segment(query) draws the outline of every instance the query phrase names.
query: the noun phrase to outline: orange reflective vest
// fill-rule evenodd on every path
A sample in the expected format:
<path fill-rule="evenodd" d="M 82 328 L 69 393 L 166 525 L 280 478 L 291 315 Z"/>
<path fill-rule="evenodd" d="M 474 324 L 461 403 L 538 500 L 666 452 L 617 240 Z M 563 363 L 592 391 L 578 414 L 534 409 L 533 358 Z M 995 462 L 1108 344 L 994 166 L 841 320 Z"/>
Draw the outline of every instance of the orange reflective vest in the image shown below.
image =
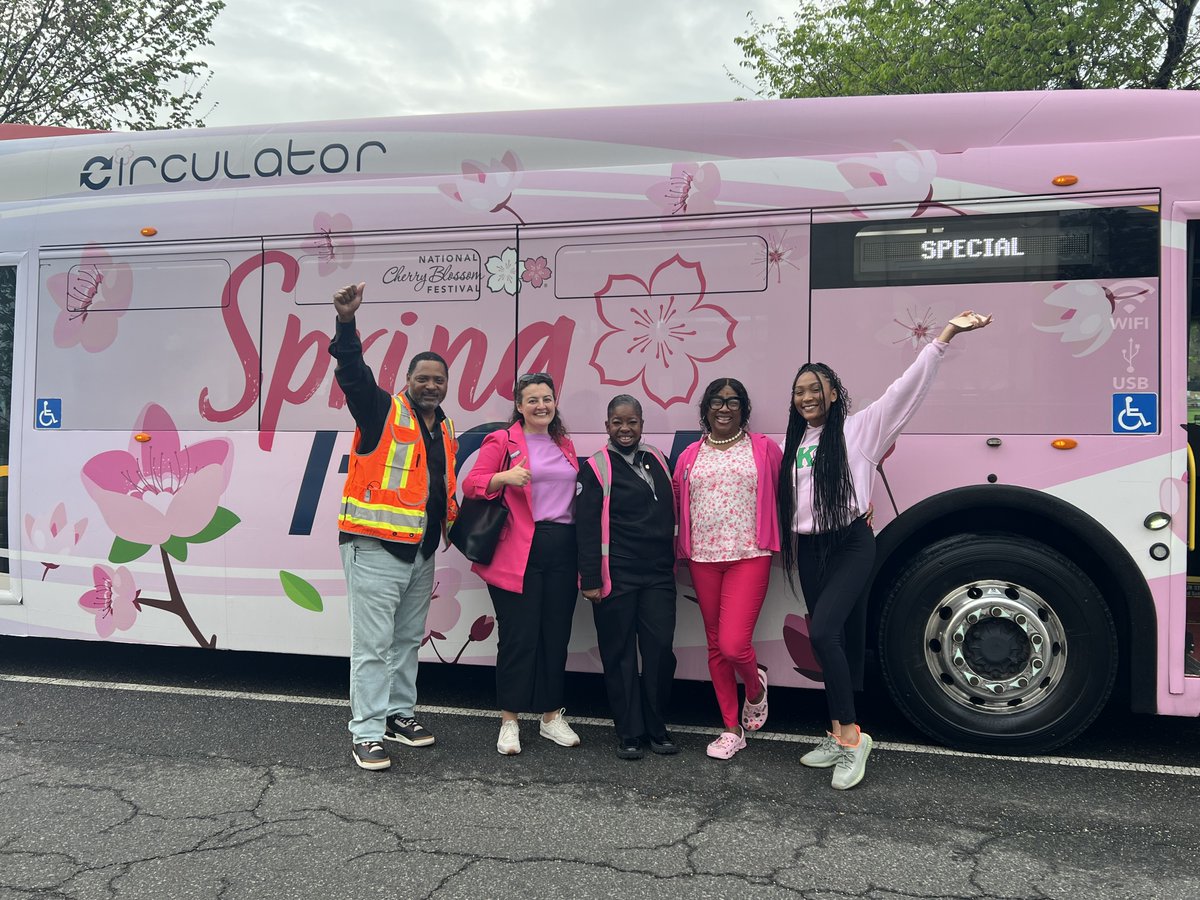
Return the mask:
<path fill-rule="evenodd" d="M 377 446 L 369 453 L 357 453 L 361 435 L 356 428 L 342 500 L 338 526 L 341 531 L 373 537 L 384 540 L 415 544 L 421 541 L 424 530 L 429 489 L 427 460 L 421 427 L 401 392 L 393 397 L 391 410 Z M 445 449 L 447 502 L 446 525 L 450 525 L 457 516 L 455 467 L 456 441 L 452 420 L 445 417 L 440 428 Z"/>

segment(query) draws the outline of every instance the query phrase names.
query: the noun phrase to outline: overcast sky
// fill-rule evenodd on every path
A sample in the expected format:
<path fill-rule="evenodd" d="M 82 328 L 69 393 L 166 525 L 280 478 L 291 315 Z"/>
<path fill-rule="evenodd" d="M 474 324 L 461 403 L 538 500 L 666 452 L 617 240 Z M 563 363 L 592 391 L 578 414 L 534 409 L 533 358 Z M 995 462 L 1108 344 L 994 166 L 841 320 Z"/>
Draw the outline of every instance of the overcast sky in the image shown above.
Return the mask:
<path fill-rule="evenodd" d="M 417 114 L 560 107 L 715 101 L 750 95 L 727 78 L 726 68 L 737 73 L 741 57 L 733 39 L 749 30 L 748 11 L 762 22 L 790 15 L 796 0 L 338 0 L 229 0 L 210 33 L 215 44 L 200 53 L 214 71 L 202 108 L 218 104 L 204 119 L 211 126 Z"/>

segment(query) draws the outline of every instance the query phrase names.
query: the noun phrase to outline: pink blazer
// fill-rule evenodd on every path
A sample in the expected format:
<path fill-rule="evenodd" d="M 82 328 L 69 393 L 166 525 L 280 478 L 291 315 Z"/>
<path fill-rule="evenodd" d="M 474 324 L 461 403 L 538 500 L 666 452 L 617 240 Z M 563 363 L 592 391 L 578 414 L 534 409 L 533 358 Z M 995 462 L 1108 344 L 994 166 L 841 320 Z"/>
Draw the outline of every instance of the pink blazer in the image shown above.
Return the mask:
<path fill-rule="evenodd" d="M 487 584 L 516 593 L 521 593 L 534 532 L 531 485 L 501 487 L 510 514 L 491 562 L 487 564 L 473 563 L 470 568 Z M 488 492 L 487 488 L 492 476 L 506 468 L 505 461 L 506 450 L 513 465 L 528 457 L 528 450 L 522 423 L 516 422 L 506 430 L 498 430 L 486 435 L 470 472 L 463 481 L 463 495 L 467 498 L 496 499 L 501 491 Z M 579 463 L 574 446 L 568 437 L 560 448 L 568 461 L 577 471 Z"/>

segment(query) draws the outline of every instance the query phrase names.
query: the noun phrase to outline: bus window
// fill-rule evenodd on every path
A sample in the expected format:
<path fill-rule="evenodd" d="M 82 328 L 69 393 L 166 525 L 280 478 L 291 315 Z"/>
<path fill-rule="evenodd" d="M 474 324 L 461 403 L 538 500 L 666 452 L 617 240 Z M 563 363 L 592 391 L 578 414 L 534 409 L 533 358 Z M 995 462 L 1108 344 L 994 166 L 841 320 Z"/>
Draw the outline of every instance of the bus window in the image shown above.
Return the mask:
<path fill-rule="evenodd" d="M 1200 222 L 1191 220 L 1188 224 L 1187 236 L 1188 298 L 1189 321 L 1188 326 L 1187 395 L 1188 422 L 1192 425 L 1200 424 L 1200 306 L 1197 302 L 1200 297 L 1200 266 L 1196 265 L 1197 242 L 1200 241 Z"/>

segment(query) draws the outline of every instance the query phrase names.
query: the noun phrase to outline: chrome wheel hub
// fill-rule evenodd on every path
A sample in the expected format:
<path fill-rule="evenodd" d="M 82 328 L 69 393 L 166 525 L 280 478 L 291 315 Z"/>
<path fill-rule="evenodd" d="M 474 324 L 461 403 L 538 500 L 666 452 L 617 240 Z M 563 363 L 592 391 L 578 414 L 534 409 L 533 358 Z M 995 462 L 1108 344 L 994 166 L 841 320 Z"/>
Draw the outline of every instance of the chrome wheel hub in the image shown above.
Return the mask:
<path fill-rule="evenodd" d="M 943 597 L 927 620 L 924 636 L 924 657 L 936 684 L 957 703 L 976 711 L 995 714 L 1007 714 L 1042 703 L 1056 689 L 1065 668 L 1068 649 L 1064 627 L 1051 608 L 1038 594 L 1022 586 L 998 580 L 981 580 L 958 587 Z"/>

